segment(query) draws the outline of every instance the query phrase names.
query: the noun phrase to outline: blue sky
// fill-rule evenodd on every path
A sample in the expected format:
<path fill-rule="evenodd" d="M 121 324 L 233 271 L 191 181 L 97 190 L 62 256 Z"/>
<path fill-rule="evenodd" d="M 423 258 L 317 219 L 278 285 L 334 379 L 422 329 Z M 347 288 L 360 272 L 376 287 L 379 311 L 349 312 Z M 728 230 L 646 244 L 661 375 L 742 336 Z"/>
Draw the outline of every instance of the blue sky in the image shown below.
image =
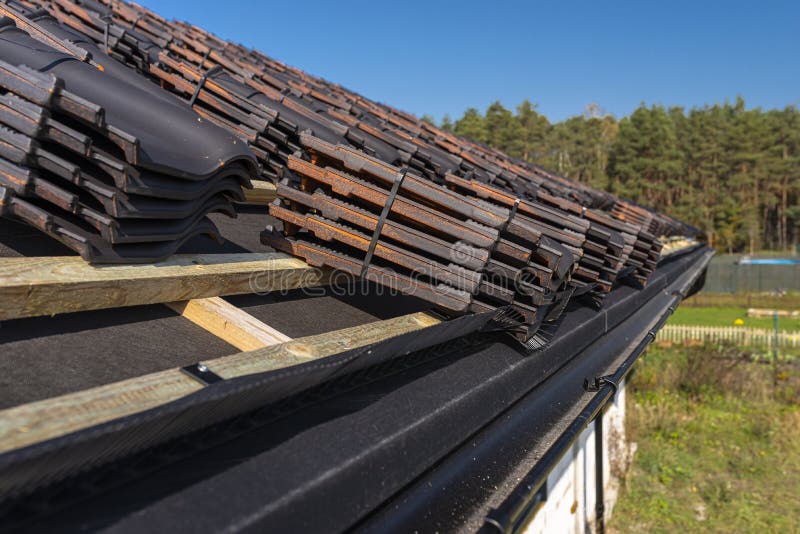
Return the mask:
<path fill-rule="evenodd" d="M 800 1 L 702 2 L 669 1 L 581 2 L 481 2 L 465 0 L 457 2 L 302 1 L 190 0 L 138 0 L 143 5 L 168 18 L 184 19 L 226 38 L 260 50 L 277 59 L 340 84 L 367 96 L 416 114 L 460 116 L 468 106 L 483 109 L 495 99 L 512 108 L 527 97 L 553 122 L 582 113 L 587 104 L 594 102 L 618 117 L 628 114 L 642 102 L 690 107 L 744 97 L 749 107 L 780 108 L 790 104 L 800 106 Z"/>

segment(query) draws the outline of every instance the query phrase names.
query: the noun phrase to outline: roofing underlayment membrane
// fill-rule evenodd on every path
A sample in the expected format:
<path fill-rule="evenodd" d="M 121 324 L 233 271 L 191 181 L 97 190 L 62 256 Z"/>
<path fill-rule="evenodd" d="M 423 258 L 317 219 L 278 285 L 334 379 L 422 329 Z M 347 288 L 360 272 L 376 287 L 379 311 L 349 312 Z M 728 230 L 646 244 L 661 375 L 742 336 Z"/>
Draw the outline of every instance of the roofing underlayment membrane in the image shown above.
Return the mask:
<path fill-rule="evenodd" d="M 545 353 L 552 363 L 539 376 L 554 375 L 593 341 L 633 323 L 638 309 L 654 304 L 667 289 L 682 298 L 701 282 L 708 251 L 699 245 L 662 257 L 664 239 L 698 237 L 698 230 L 677 220 L 440 129 L 424 121 L 183 22 L 169 21 L 142 7 L 118 0 L 0 1 L 0 256 L 79 255 L 92 264 L 159 262 L 178 252 L 201 253 L 281 251 L 363 282 L 357 294 L 241 296 L 230 301 L 293 337 L 355 325 L 431 308 L 446 321 L 423 332 L 327 359 L 324 365 L 231 380 L 183 400 L 97 428 L 0 454 L 1 490 L 7 499 L 0 512 L 19 519 L 26 504 L 67 480 L 246 414 L 374 367 L 383 369 L 411 353 L 428 368 L 436 358 L 455 359 L 454 353 L 430 348 L 468 338 L 461 354 L 505 354 L 518 372 Z M 0 408 L 8 408 L 230 353 L 232 347 L 156 305 L 51 318 L 19 319 L 0 329 L 0 366 L 7 381 Z M 245 193 L 255 180 L 273 183 L 277 198 L 267 206 L 244 206 Z M 380 499 L 336 525 L 346 528 L 380 505 Z M 512 404 L 537 385 L 530 380 L 511 398 Z M 115 355 L 104 361 L 83 357 L 99 350 Z M 450 432 L 450 449 L 467 437 L 463 432 Z M 445 455 L 448 447 L 430 446 L 431 460 Z M 395 490 L 411 481 L 396 476 Z M 419 475 L 423 462 L 406 469 Z M 485 413 L 488 422 L 503 405 Z M 579 330 L 583 339 L 568 342 Z M 122 507 L 115 521 L 130 511 Z"/>

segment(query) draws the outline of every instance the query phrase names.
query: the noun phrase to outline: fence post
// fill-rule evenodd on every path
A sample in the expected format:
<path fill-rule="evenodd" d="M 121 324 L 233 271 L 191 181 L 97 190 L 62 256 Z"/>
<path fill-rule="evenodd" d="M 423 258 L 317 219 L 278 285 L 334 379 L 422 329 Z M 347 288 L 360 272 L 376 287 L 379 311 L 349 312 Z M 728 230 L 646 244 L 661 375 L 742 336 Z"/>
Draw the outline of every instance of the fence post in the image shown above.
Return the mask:
<path fill-rule="evenodd" d="M 694 325 L 674 325 L 670 324 L 664 326 L 658 334 L 659 340 L 681 343 L 688 341 L 720 342 L 725 341 L 731 342 L 740 347 L 754 347 L 765 348 L 774 362 L 779 358 L 781 349 L 792 349 L 800 347 L 800 330 L 783 332 L 775 328 L 770 330 L 764 329 L 724 326 L 718 327 Z"/>
<path fill-rule="evenodd" d="M 778 354 L 779 328 L 779 317 L 777 311 L 773 315 L 774 338 L 773 360 L 777 362 Z"/>

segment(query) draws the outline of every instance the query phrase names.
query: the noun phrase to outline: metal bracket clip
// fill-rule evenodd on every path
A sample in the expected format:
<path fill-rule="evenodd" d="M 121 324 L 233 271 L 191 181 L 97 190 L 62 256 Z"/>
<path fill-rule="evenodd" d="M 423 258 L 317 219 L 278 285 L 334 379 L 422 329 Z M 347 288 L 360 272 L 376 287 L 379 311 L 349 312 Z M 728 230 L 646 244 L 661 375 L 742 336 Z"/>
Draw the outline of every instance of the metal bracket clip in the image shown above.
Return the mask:
<path fill-rule="evenodd" d="M 618 390 L 618 386 L 617 382 L 613 380 L 613 375 L 606 375 L 604 376 L 596 377 L 590 381 L 590 379 L 586 378 L 583 385 L 584 389 L 589 392 L 594 392 L 598 391 L 607 384 L 612 386 L 613 390 L 613 394 L 611 395 L 616 395 Z"/>

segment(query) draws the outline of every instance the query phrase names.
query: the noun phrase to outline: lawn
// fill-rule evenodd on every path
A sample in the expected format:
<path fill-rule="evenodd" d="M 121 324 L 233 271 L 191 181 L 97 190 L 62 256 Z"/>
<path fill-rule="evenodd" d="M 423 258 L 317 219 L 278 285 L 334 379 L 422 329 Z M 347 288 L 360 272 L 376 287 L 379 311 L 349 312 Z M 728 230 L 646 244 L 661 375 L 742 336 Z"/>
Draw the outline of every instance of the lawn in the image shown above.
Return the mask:
<path fill-rule="evenodd" d="M 691 307 L 724 307 L 782 309 L 800 309 L 800 293 L 794 291 L 779 295 L 772 293 L 710 293 L 703 291 L 688 298 L 683 305 Z"/>
<path fill-rule="evenodd" d="M 609 531 L 624 533 L 677 532 L 800 532 L 800 367 L 789 364 L 777 370 L 770 366 L 749 362 L 732 348 L 683 347 L 677 350 L 652 347 L 629 381 L 627 425 L 630 438 L 639 445 L 609 526 Z"/>
<path fill-rule="evenodd" d="M 744 327 L 773 329 L 773 318 L 749 318 L 746 314 L 747 310 L 743 308 L 731 307 L 707 307 L 703 308 L 680 306 L 669 319 L 670 324 L 713 326 L 735 326 L 736 319 L 742 319 Z M 800 320 L 782 316 L 779 320 L 779 330 L 800 330 Z"/>

